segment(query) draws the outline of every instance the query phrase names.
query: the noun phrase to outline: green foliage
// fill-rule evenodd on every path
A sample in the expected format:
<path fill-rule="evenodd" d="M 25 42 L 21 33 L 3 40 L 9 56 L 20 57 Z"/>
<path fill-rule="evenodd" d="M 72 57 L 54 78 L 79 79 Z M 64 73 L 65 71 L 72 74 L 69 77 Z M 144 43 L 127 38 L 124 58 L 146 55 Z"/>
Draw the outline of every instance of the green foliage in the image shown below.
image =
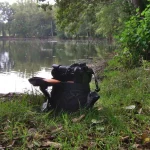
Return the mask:
<path fill-rule="evenodd" d="M 150 5 L 146 6 L 148 7 L 140 14 L 137 10 L 137 14 L 136 16 L 132 16 L 128 22 L 126 22 L 125 28 L 120 37 L 120 49 L 124 50 L 123 51 L 120 56 L 120 60 L 126 68 L 127 67 L 133 67 L 141 65 L 142 61 L 141 62 L 142 58 L 146 60 L 149 60 L 150 49 L 150 45 L 149 41 L 150 37 Z"/>
<path fill-rule="evenodd" d="M 96 15 L 96 33 L 100 33 L 104 35 L 105 37 L 112 38 L 113 35 L 118 33 L 124 26 L 124 22 L 128 20 L 132 13 L 133 14 L 134 14 L 134 10 L 132 4 L 127 1 L 114 0 L 111 4 L 105 5 L 99 4 L 99 7 L 97 8 Z"/>
<path fill-rule="evenodd" d="M 78 1 L 80 0 L 72 1 L 64 1 L 64 0 L 57 3 L 56 20 L 58 31 L 64 31 L 64 32 L 67 38 L 68 34 L 69 34 L 75 37 L 80 35 L 81 36 L 92 36 L 94 31 L 93 30 L 93 24 L 95 21 L 95 8 L 96 8 L 94 4 L 96 3 L 96 1 L 90 2 L 85 2 L 84 0 Z"/>
<path fill-rule="evenodd" d="M 58 8 L 57 9 L 56 16 L 57 26 L 60 30 L 81 36 L 89 36 L 94 37 L 98 35 L 112 39 L 114 33 L 118 33 L 119 30 L 123 27 L 124 21 L 125 21 L 133 14 L 135 9 L 132 6 L 131 2 L 124 0 L 123 1 L 117 0 L 112 1 L 108 0 L 107 1 L 99 0 L 101 1 L 96 0 L 92 1 L 79 0 L 71 1 L 61 0 L 63 1 L 57 1 L 56 4 Z"/>
<path fill-rule="evenodd" d="M 0 22 L 6 22 L 10 20 L 11 20 L 12 14 L 13 16 L 13 11 L 10 5 L 8 5 L 10 4 L 6 2 L 4 3 L 0 3 Z"/>
<path fill-rule="evenodd" d="M 0 3 L 0 33 L 1 31 L 0 35 L 5 36 L 6 36 L 6 32 L 7 28 L 9 28 L 11 20 L 13 19 L 13 12 L 14 14 L 13 10 L 10 5 L 6 2 L 4 3 Z M 7 22 L 7 26 L 6 24 Z"/>
<path fill-rule="evenodd" d="M 3 33 L 1 34 L 6 36 L 7 35 L 15 37 L 46 37 L 55 35 L 55 28 L 53 15 L 53 11 L 51 10 L 49 4 L 45 11 L 42 8 L 38 7 L 37 3 L 35 1 L 29 0 L 28 1 L 24 1 L 15 3 L 11 5 L 10 5 L 7 3 L 0 3 L 0 29 Z"/>
<path fill-rule="evenodd" d="M 41 8 L 38 8 L 36 3 L 28 3 L 28 2 L 23 4 L 21 3 L 15 4 L 12 6 L 15 12 L 14 14 L 14 18 L 12 22 L 11 30 L 13 35 L 20 37 L 42 37 L 47 36 L 51 34 L 51 27 L 52 29 L 50 22 L 52 21 L 52 17 L 51 16 L 46 14 Z"/>

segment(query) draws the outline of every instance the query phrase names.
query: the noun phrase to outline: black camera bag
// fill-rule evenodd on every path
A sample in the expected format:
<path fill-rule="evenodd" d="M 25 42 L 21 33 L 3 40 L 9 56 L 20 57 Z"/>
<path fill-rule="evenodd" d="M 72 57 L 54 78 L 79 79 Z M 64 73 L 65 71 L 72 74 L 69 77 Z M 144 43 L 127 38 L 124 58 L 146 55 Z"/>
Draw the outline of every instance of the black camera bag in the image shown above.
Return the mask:
<path fill-rule="evenodd" d="M 81 108 L 89 108 L 93 107 L 94 104 L 99 98 L 100 97 L 97 92 L 100 90 L 98 86 L 98 82 L 97 81 L 94 73 L 92 69 L 87 67 L 85 63 L 81 64 L 76 63 L 69 66 L 54 65 L 52 71 L 53 79 L 59 80 L 61 82 L 58 84 L 49 84 L 44 78 L 34 77 L 29 79 L 29 81 L 32 85 L 36 86 L 40 86 L 40 89 L 43 93 L 47 99 L 47 100 L 42 106 L 42 111 L 47 111 L 51 109 L 54 109 L 58 111 L 65 110 L 63 111 L 73 112 L 78 110 Z M 93 74 L 95 78 L 95 83 L 96 87 L 95 91 L 91 92 L 89 84 L 91 80 Z M 48 86 L 52 86 L 52 89 L 50 95 L 47 89 Z"/>
<path fill-rule="evenodd" d="M 55 85 L 52 87 L 50 103 L 51 107 L 59 111 L 62 110 L 66 111 L 73 112 L 79 109 L 84 107 L 87 101 L 87 97 L 90 91 L 90 88 L 88 84 L 69 83 L 68 83 L 63 83 Z"/>
<path fill-rule="evenodd" d="M 96 90 L 94 92 L 90 92 L 90 88 L 89 84 L 91 80 L 93 74 L 95 75 L 92 69 L 87 67 L 85 63 L 80 63 L 82 64 L 76 63 L 69 66 L 53 65 L 52 76 L 53 74 L 54 79 L 57 79 L 63 81 L 62 83 L 55 85 L 52 88 L 50 101 L 49 102 L 51 107 L 56 109 L 57 110 L 62 110 L 72 112 L 84 107 L 88 108 L 93 106 L 96 101 L 98 100 L 99 96 L 97 93 L 99 90 L 98 83 L 95 77 Z M 66 82 L 69 80 L 73 80 L 74 82 L 75 83 L 70 83 Z"/>

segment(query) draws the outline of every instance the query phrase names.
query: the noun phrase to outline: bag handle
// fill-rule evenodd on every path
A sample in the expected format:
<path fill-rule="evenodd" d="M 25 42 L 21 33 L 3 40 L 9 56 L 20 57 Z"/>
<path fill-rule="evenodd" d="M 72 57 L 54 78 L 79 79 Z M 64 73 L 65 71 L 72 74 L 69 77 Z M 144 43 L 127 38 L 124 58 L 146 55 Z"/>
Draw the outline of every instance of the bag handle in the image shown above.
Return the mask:
<path fill-rule="evenodd" d="M 94 70 L 93 73 L 95 82 L 95 86 L 96 86 L 95 92 L 99 92 L 100 90 L 100 88 L 98 84 L 98 80 L 97 80 Z"/>

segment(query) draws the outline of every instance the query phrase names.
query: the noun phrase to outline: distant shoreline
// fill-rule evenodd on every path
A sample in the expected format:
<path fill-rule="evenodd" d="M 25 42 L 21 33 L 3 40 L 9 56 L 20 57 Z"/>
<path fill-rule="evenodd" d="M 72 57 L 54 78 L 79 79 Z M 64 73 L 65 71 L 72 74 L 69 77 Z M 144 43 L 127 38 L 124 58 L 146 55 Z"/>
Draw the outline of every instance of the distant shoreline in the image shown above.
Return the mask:
<path fill-rule="evenodd" d="M 67 41 L 72 40 L 87 41 L 104 41 L 108 39 L 102 38 L 89 38 L 91 37 L 87 38 L 89 37 L 85 37 L 83 38 L 84 37 L 78 38 L 67 38 L 69 39 L 65 38 L 67 39 L 62 39 L 58 37 L 54 36 L 55 37 L 41 37 L 43 38 L 37 37 L 26 37 L 28 38 L 22 37 L 13 37 L 9 36 L 11 37 L 8 36 L 4 37 L 0 36 L 0 41 L 7 40 L 11 41 L 20 40 L 26 40 L 24 41 L 33 40 L 37 40 L 48 41 L 46 40 L 51 41 L 60 41 L 69 40 Z"/>
<path fill-rule="evenodd" d="M 55 37 L 47 37 L 43 38 L 45 37 L 39 38 L 41 37 L 37 38 L 39 37 L 26 37 L 28 38 L 22 37 L 0 37 L 0 40 L 32 40 L 30 39 L 35 40 L 48 40 L 52 39 L 53 40 L 57 38 Z"/>

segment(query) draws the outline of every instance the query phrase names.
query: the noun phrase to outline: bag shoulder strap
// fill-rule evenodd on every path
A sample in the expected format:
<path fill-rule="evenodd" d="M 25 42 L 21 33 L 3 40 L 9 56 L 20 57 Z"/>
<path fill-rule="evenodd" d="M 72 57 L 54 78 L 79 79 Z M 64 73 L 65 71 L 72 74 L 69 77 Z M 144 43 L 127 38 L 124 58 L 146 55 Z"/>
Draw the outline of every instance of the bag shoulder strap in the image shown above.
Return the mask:
<path fill-rule="evenodd" d="M 95 82 L 95 86 L 96 86 L 95 92 L 99 92 L 100 90 L 100 88 L 98 84 L 98 80 L 97 80 L 94 70 L 93 73 Z"/>

